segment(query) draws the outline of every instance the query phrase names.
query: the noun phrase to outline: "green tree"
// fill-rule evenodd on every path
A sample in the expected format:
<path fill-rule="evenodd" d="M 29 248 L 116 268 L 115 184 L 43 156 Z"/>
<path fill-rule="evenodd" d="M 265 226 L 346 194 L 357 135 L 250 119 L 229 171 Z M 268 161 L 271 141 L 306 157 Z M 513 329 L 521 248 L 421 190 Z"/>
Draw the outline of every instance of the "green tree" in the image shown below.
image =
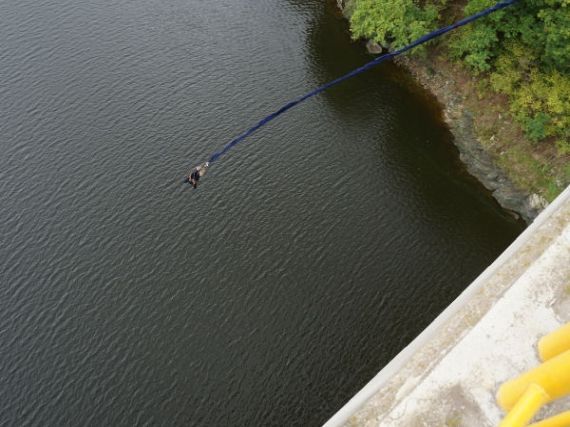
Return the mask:
<path fill-rule="evenodd" d="M 371 39 L 385 47 L 400 47 L 405 45 L 433 29 L 438 17 L 437 8 L 433 5 L 419 6 L 411 0 L 355 0 L 350 19 L 352 34 L 354 39 L 363 38 Z"/>
<path fill-rule="evenodd" d="M 568 0 L 522 0 L 514 6 L 497 12 L 469 26 L 452 39 L 451 52 L 455 58 L 464 60 L 475 72 L 487 71 L 493 68 L 493 62 L 500 53 L 505 51 L 504 46 L 506 42 L 513 41 L 519 43 L 534 56 L 538 59 L 540 65 L 544 68 L 554 68 L 562 72 L 570 70 L 570 9 Z M 470 0 L 464 9 L 465 15 L 474 13 L 494 4 L 496 0 Z"/>

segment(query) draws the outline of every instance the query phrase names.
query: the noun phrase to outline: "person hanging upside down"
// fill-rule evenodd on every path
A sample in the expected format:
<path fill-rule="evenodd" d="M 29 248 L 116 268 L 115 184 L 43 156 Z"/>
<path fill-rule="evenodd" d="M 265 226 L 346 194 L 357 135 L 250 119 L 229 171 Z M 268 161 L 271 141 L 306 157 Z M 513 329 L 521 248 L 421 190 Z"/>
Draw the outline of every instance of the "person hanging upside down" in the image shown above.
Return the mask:
<path fill-rule="evenodd" d="M 195 190 L 197 188 L 198 180 L 199 182 L 200 176 L 199 171 L 196 169 L 194 169 L 190 175 L 190 177 L 189 181 Z"/>
<path fill-rule="evenodd" d="M 190 175 L 186 177 L 186 178 L 191 185 L 192 185 L 195 190 L 201 177 L 205 175 L 210 162 L 206 162 L 206 163 L 198 166 L 193 169 Z"/>

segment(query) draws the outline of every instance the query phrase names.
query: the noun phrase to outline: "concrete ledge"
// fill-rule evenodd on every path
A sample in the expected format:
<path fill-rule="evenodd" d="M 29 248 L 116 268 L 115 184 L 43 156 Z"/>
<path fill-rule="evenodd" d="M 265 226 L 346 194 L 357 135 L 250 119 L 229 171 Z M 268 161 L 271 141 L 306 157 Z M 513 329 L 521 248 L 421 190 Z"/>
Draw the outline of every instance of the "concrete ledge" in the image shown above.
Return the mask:
<path fill-rule="evenodd" d="M 494 401 L 494 395 L 500 383 L 538 364 L 535 348 L 537 339 L 563 323 L 570 321 L 570 186 L 527 228 L 499 258 L 489 267 L 409 345 L 403 350 L 339 411 L 324 426 L 331 427 L 343 425 L 357 426 L 495 426 L 502 416 Z"/>

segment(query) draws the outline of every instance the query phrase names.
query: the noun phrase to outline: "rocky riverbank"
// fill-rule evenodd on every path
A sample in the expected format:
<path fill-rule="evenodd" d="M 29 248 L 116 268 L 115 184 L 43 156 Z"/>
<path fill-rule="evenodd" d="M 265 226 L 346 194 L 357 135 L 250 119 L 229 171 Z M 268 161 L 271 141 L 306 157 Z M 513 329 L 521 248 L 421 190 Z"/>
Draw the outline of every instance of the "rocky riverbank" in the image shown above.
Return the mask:
<path fill-rule="evenodd" d="M 454 72 L 453 67 L 442 66 L 431 56 L 423 59 L 409 56 L 399 56 L 396 61 L 408 70 L 422 86 L 435 96 L 442 106 L 444 118 L 454 137 L 454 142 L 460 153 L 460 158 L 466 166 L 469 173 L 475 177 L 490 191 L 501 206 L 514 214 L 521 217 L 527 222 L 531 222 L 549 203 L 540 195 L 522 190 L 516 186 L 505 172 L 497 163 L 488 147 L 482 143 L 476 129 L 477 115 L 467 107 L 465 101 L 466 95 L 465 90 L 458 82 L 461 76 Z M 377 54 L 381 52 L 381 47 L 374 43 L 368 42 L 366 46 L 370 54 Z M 337 0 L 337 6 L 345 13 L 348 1 L 344 0 Z M 491 135 L 491 144 L 496 136 Z M 505 126 L 513 125 L 506 121 Z"/>
<path fill-rule="evenodd" d="M 531 222 L 549 203 L 538 194 L 530 194 L 518 188 L 494 160 L 492 155 L 481 142 L 475 129 L 476 115 L 465 106 L 464 97 L 457 83 L 457 78 L 448 68 L 435 68 L 425 60 L 402 56 L 397 59 L 398 63 L 408 69 L 420 84 L 434 95 L 442 105 L 445 120 L 454 136 L 454 142 L 460 153 L 460 158 L 466 166 L 469 173 L 478 179 L 485 187 L 491 191 L 495 199 L 506 209 L 521 216 L 526 222 Z"/>

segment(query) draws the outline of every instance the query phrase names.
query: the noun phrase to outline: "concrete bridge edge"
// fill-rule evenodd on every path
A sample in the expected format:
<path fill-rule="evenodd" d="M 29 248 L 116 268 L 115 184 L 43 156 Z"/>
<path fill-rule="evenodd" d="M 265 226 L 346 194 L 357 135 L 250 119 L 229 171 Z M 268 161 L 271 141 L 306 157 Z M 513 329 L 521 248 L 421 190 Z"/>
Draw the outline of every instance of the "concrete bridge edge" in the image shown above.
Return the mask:
<path fill-rule="evenodd" d="M 524 268 L 519 268 L 520 272 L 516 272 L 518 265 L 529 265 L 541 255 L 557 237 L 567 224 L 565 219 L 570 211 L 570 186 L 564 190 L 504 252 L 465 289 L 430 325 L 407 346 L 324 424 L 324 427 L 344 426 L 370 399 L 387 386 L 391 379 L 401 373 L 417 353 L 424 350 L 448 332 L 450 321 L 463 317 L 462 310 L 469 311 L 480 320 L 503 293 L 515 282 L 519 275 L 524 272 Z M 481 300 L 482 294 L 488 300 L 474 312 L 472 308 L 466 309 L 477 299 Z M 473 318 L 458 327 L 465 328 L 473 325 Z M 456 328 L 457 336 L 453 338 L 458 342 L 462 335 Z M 393 386 L 390 391 L 395 393 Z M 560 215 L 562 209 L 564 214 Z"/>

